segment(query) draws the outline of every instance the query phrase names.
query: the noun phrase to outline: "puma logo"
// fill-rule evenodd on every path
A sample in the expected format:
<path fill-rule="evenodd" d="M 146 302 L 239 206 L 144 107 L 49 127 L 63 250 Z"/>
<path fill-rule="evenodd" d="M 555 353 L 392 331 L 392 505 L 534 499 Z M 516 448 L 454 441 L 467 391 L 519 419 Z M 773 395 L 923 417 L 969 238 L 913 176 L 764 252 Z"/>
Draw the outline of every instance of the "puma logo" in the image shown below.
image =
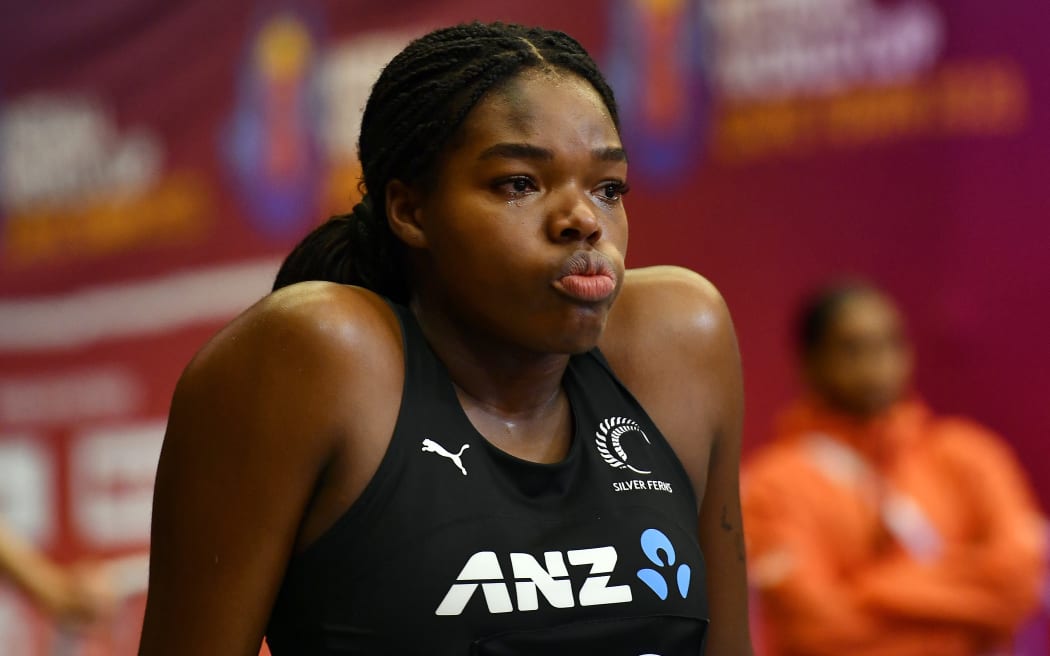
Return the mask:
<path fill-rule="evenodd" d="M 459 451 L 455 454 L 451 453 L 439 444 L 430 439 L 424 439 L 422 442 L 422 451 L 435 453 L 441 456 L 450 459 L 466 477 L 467 472 L 463 465 L 461 458 L 464 451 L 469 448 L 469 444 L 462 445 Z"/>

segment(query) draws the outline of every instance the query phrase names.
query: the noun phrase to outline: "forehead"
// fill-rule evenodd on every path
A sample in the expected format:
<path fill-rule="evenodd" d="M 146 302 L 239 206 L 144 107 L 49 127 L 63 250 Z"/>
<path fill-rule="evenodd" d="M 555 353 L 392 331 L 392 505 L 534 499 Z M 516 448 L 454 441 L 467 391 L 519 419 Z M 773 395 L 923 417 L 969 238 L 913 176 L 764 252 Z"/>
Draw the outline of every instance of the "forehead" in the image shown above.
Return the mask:
<path fill-rule="evenodd" d="M 587 148 L 614 146 L 620 145 L 620 139 L 609 111 L 596 89 L 586 80 L 572 73 L 527 69 L 491 91 L 473 108 L 463 124 L 460 147 L 469 150 L 500 141 L 542 140 L 565 147 L 580 146 Z"/>
<path fill-rule="evenodd" d="M 866 332 L 895 331 L 901 328 L 901 318 L 895 306 L 887 299 L 876 293 L 865 292 L 854 295 L 843 301 L 832 317 L 828 332 L 834 334 Z"/>

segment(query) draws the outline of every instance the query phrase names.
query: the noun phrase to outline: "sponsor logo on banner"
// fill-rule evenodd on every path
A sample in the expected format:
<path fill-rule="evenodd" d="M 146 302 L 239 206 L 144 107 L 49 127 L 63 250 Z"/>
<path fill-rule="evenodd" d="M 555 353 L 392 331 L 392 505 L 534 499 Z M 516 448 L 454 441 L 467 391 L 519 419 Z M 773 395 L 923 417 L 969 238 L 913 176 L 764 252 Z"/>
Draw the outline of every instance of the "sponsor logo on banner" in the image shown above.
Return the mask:
<path fill-rule="evenodd" d="M 709 125 L 710 99 L 704 54 L 708 37 L 697 2 L 684 0 L 619 0 L 612 5 L 610 19 L 612 34 L 608 40 L 610 49 L 605 68 L 610 84 L 616 92 L 623 131 L 631 158 L 632 175 L 637 172 L 656 182 L 664 183 L 680 178 L 698 164 L 705 143 Z"/>
<path fill-rule="evenodd" d="M 325 169 L 317 134 L 320 117 L 320 104 L 315 83 L 318 43 L 313 26 L 301 15 L 288 10 L 266 16 L 248 39 L 238 86 L 236 105 L 225 132 L 223 142 L 224 155 L 239 196 L 247 211 L 249 220 L 264 234 L 274 237 L 297 236 L 316 221 L 317 203 Z"/>
<path fill-rule="evenodd" d="M 154 482 L 165 426 L 163 420 L 149 423 L 118 426 L 87 431 L 76 436 L 70 456 L 71 478 L 71 509 L 73 522 L 80 534 L 93 546 L 106 548 L 136 546 L 148 543 Z"/>
<path fill-rule="evenodd" d="M 422 28 L 359 33 L 322 49 L 308 20 L 301 15 L 284 13 L 272 16 L 254 33 L 242 73 L 237 109 L 224 135 L 224 155 L 250 217 L 264 232 L 278 236 L 297 235 L 325 217 L 348 212 L 361 196 L 361 167 L 356 153 L 362 114 L 371 90 L 383 67 L 413 38 L 422 33 Z M 264 117 L 259 104 L 264 98 L 280 111 Z M 298 161 L 304 168 L 290 168 L 290 163 Z M 260 48 L 269 55 L 259 55 Z"/>
<path fill-rule="evenodd" d="M 420 35 L 423 31 L 409 29 L 371 32 L 355 35 L 336 44 L 327 50 L 319 64 L 317 74 L 318 88 L 323 107 L 320 130 L 321 142 L 327 153 L 329 168 L 323 196 L 323 216 L 345 213 L 361 198 L 361 191 L 358 187 L 362 174 L 357 155 L 357 146 L 363 110 L 371 90 L 383 67 L 413 38 Z"/>
<path fill-rule="evenodd" d="M 950 36 L 942 10 L 931 0 L 884 2 L 873 0 L 711 0 L 699 3 L 709 34 L 711 80 L 719 105 L 710 151 L 719 162 L 744 162 L 784 153 L 808 154 L 819 148 L 852 148 L 913 138 L 961 135 L 1009 135 L 1021 130 L 1029 113 L 1029 87 L 1021 68 L 1009 59 L 945 58 L 943 53 Z"/>
<path fill-rule="evenodd" d="M 713 27 L 712 59 L 714 79 L 721 95 L 731 100 L 768 99 L 790 96 L 835 93 L 861 85 L 888 83 L 909 79 L 932 68 L 941 53 L 945 37 L 944 20 L 931 0 L 909 0 L 887 3 L 870 0 L 754 0 L 745 3 L 734 0 L 710 0 L 701 4 L 705 15 Z"/>
<path fill-rule="evenodd" d="M 164 172 L 165 150 L 160 137 L 146 126 L 118 126 L 113 110 L 95 96 L 53 92 L 39 92 L 14 98 L 0 106 L 0 213 L 3 223 L 0 235 L 0 260 L 6 268 L 23 268 L 77 258 L 99 258 L 154 245 L 195 242 L 203 236 L 211 204 L 209 189 L 200 175 L 184 171 Z"/>
<path fill-rule="evenodd" d="M 143 383 L 127 368 L 110 365 L 101 367 L 16 377 L 0 377 L 0 425 L 29 426 L 62 426 L 74 422 L 128 416 L 140 407 L 144 396 Z M 0 347 L 5 346 L 0 339 Z"/>
<path fill-rule="evenodd" d="M 37 545 L 44 545 L 55 537 L 57 514 L 54 493 L 57 483 L 51 451 L 43 445 L 38 434 L 0 435 L 0 518 L 12 531 Z"/>

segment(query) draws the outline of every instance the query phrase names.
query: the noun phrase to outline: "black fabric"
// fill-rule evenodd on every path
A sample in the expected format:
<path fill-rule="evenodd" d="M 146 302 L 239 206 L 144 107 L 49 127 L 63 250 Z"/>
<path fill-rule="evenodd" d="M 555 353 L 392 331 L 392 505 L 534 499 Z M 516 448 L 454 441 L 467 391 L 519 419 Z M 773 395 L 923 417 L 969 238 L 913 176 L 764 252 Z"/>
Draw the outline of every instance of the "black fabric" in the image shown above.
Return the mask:
<path fill-rule="evenodd" d="M 580 656 L 592 654 L 604 656 L 661 656 L 667 654 L 701 654 L 706 630 L 706 620 L 667 616 L 650 617 L 624 618 L 574 622 L 547 628 L 508 632 L 476 641 L 471 652 L 472 656 L 520 656 L 524 654 L 548 656 Z"/>
<path fill-rule="evenodd" d="M 696 537 L 697 507 L 688 477 L 674 453 L 639 404 L 616 379 L 598 352 L 572 357 L 563 382 L 576 424 L 568 457 L 554 465 L 523 461 L 494 447 L 475 430 L 460 405 L 446 370 L 430 349 L 409 310 L 393 305 L 401 320 L 406 360 L 405 384 L 399 418 L 385 457 L 360 498 L 324 536 L 290 563 L 270 621 L 267 637 L 273 656 L 296 654 L 377 654 L 478 655 L 586 653 L 684 655 L 700 654 L 707 616 L 703 559 Z M 611 648 L 579 651 L 584 643 Z"/>

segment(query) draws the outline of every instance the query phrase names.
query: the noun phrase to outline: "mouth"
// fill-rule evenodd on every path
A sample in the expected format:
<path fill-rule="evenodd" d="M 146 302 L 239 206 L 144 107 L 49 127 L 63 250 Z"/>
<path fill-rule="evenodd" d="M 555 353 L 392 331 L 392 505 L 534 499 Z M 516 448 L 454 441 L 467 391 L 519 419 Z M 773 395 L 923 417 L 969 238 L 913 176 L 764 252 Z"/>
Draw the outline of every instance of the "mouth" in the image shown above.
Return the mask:
<path fill-rule="evenodd" d="M 592 303 L 603 301 L 609 298 L 615 293 L 617 285 L 617 274 L 612 262 L 605 256 L 595 251 L 575 251 L 564 263 L 553 285 L 559 291 L 575 300 Z"/>

